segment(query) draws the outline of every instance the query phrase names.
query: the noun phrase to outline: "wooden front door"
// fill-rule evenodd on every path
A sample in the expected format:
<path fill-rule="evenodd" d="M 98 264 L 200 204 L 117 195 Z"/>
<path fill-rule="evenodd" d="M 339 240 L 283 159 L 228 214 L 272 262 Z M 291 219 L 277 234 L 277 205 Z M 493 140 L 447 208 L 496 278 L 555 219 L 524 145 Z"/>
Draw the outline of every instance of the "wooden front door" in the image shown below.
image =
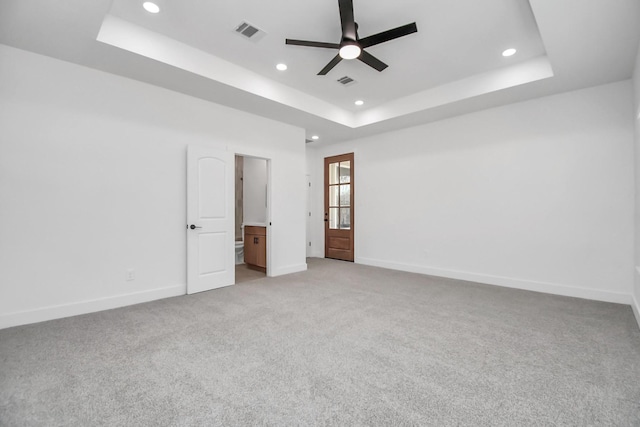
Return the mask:
<path fill-rule="evenodd" d="M 354 261 L 354 154 L 351 153 L 325 158 L 325 257 L 348 261 Z"/>

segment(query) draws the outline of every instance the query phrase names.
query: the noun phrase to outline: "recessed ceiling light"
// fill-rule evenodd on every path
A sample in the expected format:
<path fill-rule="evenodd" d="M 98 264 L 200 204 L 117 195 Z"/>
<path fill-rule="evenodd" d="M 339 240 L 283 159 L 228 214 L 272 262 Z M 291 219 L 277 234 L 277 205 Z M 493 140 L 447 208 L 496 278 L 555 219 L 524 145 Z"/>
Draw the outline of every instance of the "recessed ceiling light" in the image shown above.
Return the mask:
<path fill-rule="evenodd" d="M 152 2 L 146 1 L 148 2 L 144 2 L 143 5 L 144 9 L 151 13 L 158 13 L 160 10 L 159 6 Z"/>
<path fill-rule="evenodd" d="M 313 135 L 311 138 L 314 140 L 318 140 L 319 138 L 319 136 L 317 135 Z"/>
<path fill-rule="evenodd" d="M 508 57 L 514 55 L 516 53 L 516 49 L 512 48 L 511 48 L 504 50 L 502 54 L 504 57 Z"/>
<path fill-rule="evenodd" d="M 283 63 L 280 63 L 276 65 L 276 68 L 281 71 L 284 71 L 288 69 L 287 65 Z"/>
<path fill-rule="evenodd" d="M 364 103 L 364 101 L 360 100 L 356 100 L 355 103 L 356 106 L 362 106 Z"/>

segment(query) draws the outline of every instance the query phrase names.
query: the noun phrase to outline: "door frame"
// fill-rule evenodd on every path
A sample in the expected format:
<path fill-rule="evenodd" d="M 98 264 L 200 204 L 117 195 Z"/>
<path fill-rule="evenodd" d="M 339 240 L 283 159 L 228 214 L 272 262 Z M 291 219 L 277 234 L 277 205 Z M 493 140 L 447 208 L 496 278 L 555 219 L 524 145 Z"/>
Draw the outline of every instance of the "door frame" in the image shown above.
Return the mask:
<path fill-rule="evenodd" d="M 235 156 L 240 156 L 246 158 L 260 159 L 266 161 L 266 181 L 267 179 L 266 210 L 265 222 L 266 228 L 266 244 L 267 248 L 266 267 L 266 277 L 272 277 L 272 259 L 273 235 L 271 231 L 271 225 L 272 187 L 272 163 L 271 158 L 262 153 L 263 154 L 257 154 L 254 152 L 250 154 L 235 150 Z M 234 210 L 234 216 L 235 214 L 235 208 Z"/>
<path fill-rule="evenodd" d="M 306 215 L 306 239 L 305 243 L 306 251 L 306 256 L 307 258 L 312 256 L 312 245 L 311 247 L 312 238 L 313 220 L 312 222 L 313 202 L 313 196 L 311 180 L 311 174 L 306 174 L 307 205 L 306 206 L 307 210 Z"/>

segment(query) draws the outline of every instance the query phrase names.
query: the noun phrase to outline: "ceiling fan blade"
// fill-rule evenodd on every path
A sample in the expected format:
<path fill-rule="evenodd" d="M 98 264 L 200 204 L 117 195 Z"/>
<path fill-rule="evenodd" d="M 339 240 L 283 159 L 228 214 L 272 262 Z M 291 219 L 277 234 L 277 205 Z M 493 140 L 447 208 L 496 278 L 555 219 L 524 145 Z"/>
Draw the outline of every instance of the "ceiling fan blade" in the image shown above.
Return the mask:
<path fill-rule="evenodd" d="M 357 40 L 357 36 L 356 27 L 353 9 L 353 0 L 339 0 L 339 8 L 342 30 L 342 37 L 352 40 Z"/>
<path fill-rule="evenodd" d="M 285 43 L 289 45 L 296 45 L 310 47 L 326 48 L 339 49 L 340 45 L 336 43 L 319 42 L 315 41 L 309 41 L 290 39 L 285 39 Z"/>
<path fill-rule="evenodd" d="M 361 55 L 358 58 L 358 59 L 368 65 L 380 72 L 387 68 L 389 66 L 372 55 L 362 49 Z"/>
<path fill-rule="evenodd" d="M 389 30 L 373 35 L 364 38 L 359 40 L 361 47 L 364 48 L 379 44 L 388 41 L 411 34 L 417 32 L 417 27 L 416 22 L 409 24 Z"/>
<path fill-rule="evenodd" d="M 338 53 L 319 73 L 317 74 L 320 75 L 325 75 L 341 61 L 342 59 Z"/>

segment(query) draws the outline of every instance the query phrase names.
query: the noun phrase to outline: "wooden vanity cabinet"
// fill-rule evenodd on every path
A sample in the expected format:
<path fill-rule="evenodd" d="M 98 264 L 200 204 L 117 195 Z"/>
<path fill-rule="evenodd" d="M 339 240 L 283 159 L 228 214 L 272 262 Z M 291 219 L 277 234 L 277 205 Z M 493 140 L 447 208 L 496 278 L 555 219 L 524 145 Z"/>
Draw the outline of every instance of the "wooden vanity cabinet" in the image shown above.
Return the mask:
<path fill-rule="evenodd" d="M 250 268 L 261 271 L 266 273 L 266 227 L 254 226 L 245 226 L 244 233 L 244 261 L 247 265 Z"/>

